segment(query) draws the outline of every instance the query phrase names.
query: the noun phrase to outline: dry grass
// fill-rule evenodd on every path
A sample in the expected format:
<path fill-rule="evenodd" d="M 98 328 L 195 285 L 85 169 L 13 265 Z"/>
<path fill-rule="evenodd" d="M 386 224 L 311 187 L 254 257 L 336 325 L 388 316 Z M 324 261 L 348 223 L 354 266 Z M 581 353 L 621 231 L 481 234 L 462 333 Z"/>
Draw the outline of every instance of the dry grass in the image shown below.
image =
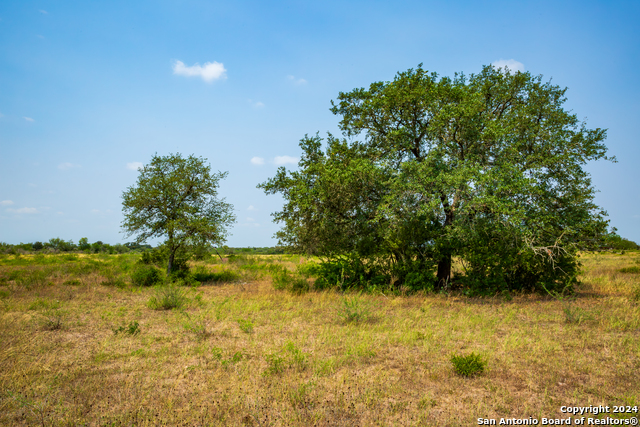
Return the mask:
<path fill-rule="evenodd" d="M 477 425 L 476 418 L 568 418 L 558 410 L 563 405 L 638 405 L 640 401 L 640 275 L 620 273 L 621 268 L 638 265 L 639 254 L 584 255 L 583 283 L 574 299 L 557 300 L 539 295 L 516 296 L 509 301 L 499 298 L 471 299 L 453 295 L 415 295 L 409 296 L 345 295 L 329 292 L 296 295 L 274 290 L 269 277 L 259 267 L 243 269 L 237 264 L 202 265 L 211 272 L 234 270 L 243 277 L 235 282 L 184 289 L 189 303 L 183 310 L 154 311 L 146 305 L 154 289 L 104 285 L 124 279 L 133 259 L 119 256 L 45 262 L 10 256 L 0 260 L 0 425 L 89 426 L 134 425 L 317 426 Z M 468 379 L 456 375 L 450 361 L 453 354 L 479 353 L 488 363 L 484 373 Z M 344 315 L 345 300 L 355 299 L 366 315 L 357 321 L 348 321 Z M 291 268 L 299 263 L 299 258 L 263 257 L 262 262 L 276 262 Z M 113 333 L 126 328 L 138 321 L 139 334 Z"/>

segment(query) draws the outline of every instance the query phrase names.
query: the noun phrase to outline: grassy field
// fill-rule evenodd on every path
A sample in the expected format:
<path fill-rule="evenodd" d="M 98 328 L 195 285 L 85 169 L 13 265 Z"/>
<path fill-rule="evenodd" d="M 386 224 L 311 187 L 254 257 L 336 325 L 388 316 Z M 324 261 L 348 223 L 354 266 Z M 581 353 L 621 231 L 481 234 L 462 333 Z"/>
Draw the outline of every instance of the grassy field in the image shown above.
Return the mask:
<path fill-rule="evenodd" d="M 583 272 L 576 296 L 508 295 L 491 298 L 468 298 L 453 294 L 383 295 L 312 292 L 297 295 L 274 288 L 269 272 L 279 265 L 292 270 L 305 260 L 292 256 L 256 256 L 196 263 L 193 268 L 213 280 L 234 280 L 180 288 L 140 288 L 128 283 L 137 255 L 7 255 L 0 258 L 0 425 L 85 426 L 208 425 L 241 426 L 457 426 L 478 425 L 477 418 L 569 418 L 560 411 L 561 406 L 616 405 L 640 405 L 640 253 L 583 255 Z M 450 360 L 454 355 L 463 356 L 473 352 L 486 361 L 485 372 L 469 378 L 457 375 Z M 181 308 L 166 310 L 151 309 L 168 297 Z M 627 418 L 638 414 L 604 414 L 597 417 Z"/>

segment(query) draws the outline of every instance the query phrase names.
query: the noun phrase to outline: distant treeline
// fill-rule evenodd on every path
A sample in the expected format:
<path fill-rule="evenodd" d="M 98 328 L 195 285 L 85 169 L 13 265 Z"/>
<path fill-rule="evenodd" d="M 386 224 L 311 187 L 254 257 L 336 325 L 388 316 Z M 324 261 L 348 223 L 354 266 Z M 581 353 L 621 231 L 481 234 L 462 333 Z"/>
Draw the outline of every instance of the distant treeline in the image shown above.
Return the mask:
<path fill-rule="evenodd" d="M 120 243 L 113 245 L 99 241 L 89 243 L 88 238 L 81 238 L 77 244 L 70 240 L 66 241 L 60 238 L 53 238 L 46 242 L 37 241 L 32 243 L 22 243 L 14 245 L 6 243 L 0 242 L 0 253 L 10 254 L 40 252 L 48 253 L 61 252 L 107 253 L 112 254 L 124 253 L 132 251 L 141 250 L 152 249 L 151 245 L 142 245 L 132 242 L 121 244 Z"/>
<path fill-rule="evenodd" d="M 623 238 L 614 232 L 612 232 L 606 236 L 604 245 L 604 249 L 621 250 L 636 250 L 640 249 L 640 245 L 633 241 Z"/>
<path fill-rule="evenodd" d="M 220 253 L 229 254 L 285 254 L 285 248 L 281 247 L 252 247 L 236 248 L 224 246 L 219 249 Z"/>
<path fill-rule="evenodd" d="M 113 254 L 126 253 L 132 251 L 142 251 L 154 249 L 151 245 L 132 242 L 112 245 L 98 241 L 89 243 L 87 238 L 81 238 L 77 244 L 70 240 L 66 241 L 60 238 L 53 238 L 46 242 L 22 243 L 13 245 L 11 244 L 0 242 L 0 254 L 10 254 L 44 252 L 44 253 L 67 252 L 104 253 Z M 208 252 L 212 254 L 228 255 L 237 254 L 255 255 L 264 254 L 283 254 L 286 252 L 284 247 L 233 247 L 223 246 L 219 248 L 212 249 Z M 606 236 L 600 250 L 640 250 L 640 245 L 633 241 L 623 238 L 615 233 L 611 233 Z"/>
<path fill-rule="evenodd" d="M 41 252 L 45 253 L 66 252 L 102 253 L 115 254 L 126 253 L 132 251 L 142 251 L 154 249 L 151 245 L 132 242 L 112 245 L 99 241 L 89 243 L 88 238 L 81 238 L 77 244 L 70 240 L 66 241 L 60 238 L 53 238 L 46 242 L 42 242 L 38 241 L 30 243 L 11 244 L 0 242 L 0 253 L 7 254 L 32 253 Z M 220 254 L 280 254 L 284 253 L 283 248 L 277 247 L 256 247 L 236 248 L 224 246 L 220 248 L 213 249 L 209 252 L 215 255 L 216 251 Z"/>

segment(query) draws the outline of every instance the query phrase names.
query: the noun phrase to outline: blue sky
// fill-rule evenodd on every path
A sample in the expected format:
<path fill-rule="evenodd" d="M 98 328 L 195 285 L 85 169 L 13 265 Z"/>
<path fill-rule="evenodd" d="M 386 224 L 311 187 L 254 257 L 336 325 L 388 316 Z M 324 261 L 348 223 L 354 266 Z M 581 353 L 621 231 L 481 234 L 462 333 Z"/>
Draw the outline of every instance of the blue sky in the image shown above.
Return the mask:
<path fill-rule="evenodd" d="M 340 92 L 392 79 L 396 73 L 418 65 L 442 75 L 479 72 L 482 66 L 502 60 L 568 89 L 566 106 L 591 128 L 607 128 L 609 153 L 618 157 L 619 163 L 600 162 L 587 165 L 598 193 L 596 198 L 622 236 L 640 242 L 640 147 L 638 143 L 640 39 L 640 3 L 629 1 L 499 1 L 403 2 L 345 1 L 302 2 L 214 1 L 5 1 L 0 4 L 0 241 L 11 243 L 42 241 L 55 237 L 77 241 L 81 237 L 113 243 L 128 241 L 120 231 L 122 191 L 136 182 L 136 164 L 147 163 L 154 154 L 180 153 L 207 157 L 214 170 L 230 171 L 219 192 L 235 207 L 238 220 L 227 243 L 231 246 L 272 246 L 277 228 L 269 214 L 282 206 L 282 198 L 266 195 L 255 186 L 274 175 L 278 165 L 292 166 L 299 154 L 298 141 L 306 134 L 338 132 L 338 118 L 329 112 L 330 102 Z"/>

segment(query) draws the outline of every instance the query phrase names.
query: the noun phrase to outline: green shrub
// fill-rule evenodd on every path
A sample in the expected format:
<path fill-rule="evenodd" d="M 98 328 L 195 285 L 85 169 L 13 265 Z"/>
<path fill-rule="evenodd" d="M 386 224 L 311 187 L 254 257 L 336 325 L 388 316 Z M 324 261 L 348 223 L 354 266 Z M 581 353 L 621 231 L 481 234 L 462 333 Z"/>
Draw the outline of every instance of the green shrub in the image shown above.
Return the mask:
<path fill-rule="evenodd" d="M 122 288 L 126 287 L 126 283 L 123 278 L 118 275 L 112 273 L 108 273 L 106 279 L 99 283 L 103 286 Z"/>
<path fill-rule="evenodd" d="M 143 264 L 151 265 L 149 264 L 161 265 L 164 261 L 164 257 L 161 251 L 154 249 L 149 249 L 142 252 L 139 262 Z"/>
<path fill-rule="evenodd" d="M 182 308 L 186 303 L 187 299 L 183 291 L 177 285 L 169 285 L 156 288 L 155 295 L 151 297 L 148 303 L 148 307 L 154 310 L 168 310 L 178 308 Z"/>
<path fill-rule="evenodd" d="M 623 268 L 619 270 L 619 272 L 624 273 L 636 274 L 640 274 L 640 267 L 636 266 L 632 266 L 632 267 Z"/>
<path fill-rule="evenodd" d="M 219 272 L 210 272 L 203 267 L 199 267 L 196 271 L 192 273 L 193 279 L 201 283 L 219 283 L 217 282 L 225 283 L 237 281 L 240 279 L 240 275 L 236 272 L 231 270 L 223 270 Z"/>
<path fill-rule="evenodd" d="M 411 271 L 406 274 L 403 285 L 411 291 L 424 290 L 431 293 L 434 289 L 434 284 L 438 281 L 432 271 L 424 269 L 426 270 L 421 270 Z"/>
<path fill-rule="evenodd" d="M 290 273 L 283 267 L 274 264 L 274 268 L 271 275 L 272 279 L 272 283 L 275 290 L 286 290 L 289 284 L 290 280 Z"/>
<path fill-rule="evenodd" d="M 279 269 L 273 269 L 272 280 L 273 285 L 276 290 L 286 290 L 294 294 L 298 295 L 306 293 L 310 291 L 310 285 L 306 278 L 298 274 L 291 273 L 283 267 Z"/>
<path fill-rule="evenodd" d="M 141 264 L 154 265 L 163 269 L 167 268 L 169 257 L 169 250 L 164 244 L 150 250 L 146 250 L 143 252 L 139 261 Z M 175 253 L 172 269 L 169 279 L 173 281 L 177 279 L 188 279 L 190 270 L 188 264 L 191 254 L 184 249 L 182 249 Z"/>
<path fill-rule="evenodd" d="M 478 355 L 472 352 L 471 354 L 464 356 L 452 356 L 450 360 L 453 366 L 456 373 L 457 374 L 464 377 L 472 377 L 479 374 L 483 372 L 486 366 L 486 361 L 483 360 L 480 355 Z"/>
<path fill-rule="evenodd" d="M 302 277 L 295 276 L 290 285 L 289 292 L 295 295 L 301 295 L 306 293 L 310 291 L 310 286 L 308 280 Z"/>
<path fill-rule="evenodd" d="M 326 260 L 316 266 L 305 267 L 310 272 L 318 277 L 314 285 L 316 289 L 326 289 L 337 288 L 338 290 L 359 289 L 367 290 L 376 289 L 387 287 L 390 281 L 390 275 L 383 265 L 378 264 L 376 259 L 366 259 L 355 254 L 349 254 L 344 256 L 340 256 Z"/>
<path fill-rule="evenodd" d="M 135 269 L 131 274 L 131 280 L 134 285 L 141 286 L 153 286 L 159 284 L 163 282 L 163 273 L 157 268 L 151 265 L 138 265 Z"/>
<path fill-rule="evenodd" d="M 32 269 L 28 270 L 22 270 L 20 276 L 15 279 L 17 285 L 23 286 L 29 290 L 32 286 L 40 286 L 45 285 L 50 283 L 48 279 L 50 275 L 50 271 L 43 269 Z"/>

